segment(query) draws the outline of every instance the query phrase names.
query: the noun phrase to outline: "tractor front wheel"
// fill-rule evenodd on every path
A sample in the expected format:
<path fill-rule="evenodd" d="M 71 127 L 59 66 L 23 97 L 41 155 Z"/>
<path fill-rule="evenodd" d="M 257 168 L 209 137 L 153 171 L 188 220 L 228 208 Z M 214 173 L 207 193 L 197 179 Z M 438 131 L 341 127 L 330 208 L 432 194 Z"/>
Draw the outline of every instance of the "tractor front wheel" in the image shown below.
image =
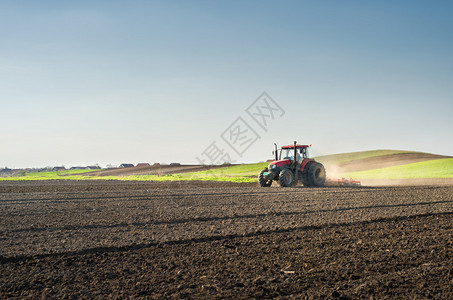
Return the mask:
<path fill-rule="evenodd" d="M 264 174 L 266 172 L 268 172 L 268 168 L 264 169 L 259 173 L 259 178 L 258 176 L 259 183 L 261 187 L 270 187 L 272 183 L 272 180 L 267 179 Z"/>
<path fill-rule="evenodd" d="M 282 187 L 289 187 L 293 186 L 294 182 L 294 176 L 293 172 L 289 169 L 285 169 L 281 171 L 279 175 L 279 185 Z"/>

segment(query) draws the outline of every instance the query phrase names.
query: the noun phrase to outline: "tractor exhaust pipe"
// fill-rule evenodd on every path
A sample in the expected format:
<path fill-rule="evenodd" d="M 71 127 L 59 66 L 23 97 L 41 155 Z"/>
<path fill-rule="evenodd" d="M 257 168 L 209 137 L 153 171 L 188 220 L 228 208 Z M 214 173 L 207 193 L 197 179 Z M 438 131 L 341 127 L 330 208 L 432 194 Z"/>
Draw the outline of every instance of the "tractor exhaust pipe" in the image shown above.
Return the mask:
<path fill-rule="evenodd" d="M 274 143 L 275 147 L 275 152 L 274 150 L 275 156 L 275 161 L 279 160 L 278 159 L 278 148 L 276 143 Z"/>
<path fill-rule="evenodd" d="M 298 171 L 299 165 L 298 167 L 297 153 L 297 149 L 296 147 L 297 143 L 298 142 L 294 141 L 294 179 L 296 184 L 298 180 Z"/>

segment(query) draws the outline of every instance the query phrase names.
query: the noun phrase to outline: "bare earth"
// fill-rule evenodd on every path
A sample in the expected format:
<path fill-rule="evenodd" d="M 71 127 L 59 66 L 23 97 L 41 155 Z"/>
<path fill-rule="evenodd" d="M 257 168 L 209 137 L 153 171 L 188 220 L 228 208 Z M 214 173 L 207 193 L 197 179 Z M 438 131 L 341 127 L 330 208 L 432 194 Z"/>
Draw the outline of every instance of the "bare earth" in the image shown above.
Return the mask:
<path fill-rule="evenodd" d="M 152 298 L 161 299 L 186 297 L 196 299 L 229 298 L 279 298 L 376 299 L 388 298 L 401 299 L 453 299 L 453 186 L 375 187 L 345 188 L 260 188 L 255 184 L 187 182 L 47 181 L 43 182 L 0 182 L 0 298 Z"/>

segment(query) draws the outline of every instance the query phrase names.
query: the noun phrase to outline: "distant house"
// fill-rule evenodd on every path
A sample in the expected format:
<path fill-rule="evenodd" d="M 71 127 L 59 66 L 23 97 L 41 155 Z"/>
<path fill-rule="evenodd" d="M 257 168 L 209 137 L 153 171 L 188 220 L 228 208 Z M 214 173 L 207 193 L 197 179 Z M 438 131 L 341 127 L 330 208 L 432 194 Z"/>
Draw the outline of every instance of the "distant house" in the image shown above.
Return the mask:
<path fill-rule="evenodd" d="M 157 162 L 152 165 L 156 166 L 159 166 L 161 164 Z"/>
<path fill-rule="evenodd" d="M 179 166 L 182 164 L 178 163 L 170 163 L 170 166 Z"/>
<path fill-rule="evenodd" d="M 138 167 L 146 167 L 151 165 L 148 163 L 139 163 L 135 166 Z"/>
<path fill-rule="evenodd" d="M 69 169 L 71 170 L 84 170 L 88 168 L 86 167 L 78 166 L 74 166 Z"/>
<path fill-rule="evenodd" d="M 101 169 L 99 166 L 87 166 L 86 169 L 94 170 Z"/>
<path fill-rule="evenodd" d="M 120 165 L 119 168 L 124 168 L 135 167 L 133 166 L 135 165 L 131 164 L 124 163 Z"/>
<path fill-rule="evenodd" d="M 7 168 L 6 166 L 4 169 L 0 169 L 0 175 L 5 175 L 10 174 L 12 173 L 12 169 Z"/>
<path fill-rule="evenodd" d="M 52 168 L 52 171 L 62 171 L 67 169 L 63 166 L 56 166 Z"/>

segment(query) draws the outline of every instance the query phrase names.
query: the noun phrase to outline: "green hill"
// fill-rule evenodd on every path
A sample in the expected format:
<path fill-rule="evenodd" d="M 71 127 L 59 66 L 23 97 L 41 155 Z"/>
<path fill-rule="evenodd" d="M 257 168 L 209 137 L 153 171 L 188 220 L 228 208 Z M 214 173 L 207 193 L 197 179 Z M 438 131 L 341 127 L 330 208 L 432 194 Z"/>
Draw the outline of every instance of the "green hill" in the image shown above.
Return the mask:
<path fill-rule="evenodd" d="M 346 173 L 344 176 L 361 179 L 402 179 L 425 178 L 453 178 L 453 158 L 447 158 L 445 159 L 439 159 L 420 162 L 390 167 L 369 170 L 357 172 Z"/>

